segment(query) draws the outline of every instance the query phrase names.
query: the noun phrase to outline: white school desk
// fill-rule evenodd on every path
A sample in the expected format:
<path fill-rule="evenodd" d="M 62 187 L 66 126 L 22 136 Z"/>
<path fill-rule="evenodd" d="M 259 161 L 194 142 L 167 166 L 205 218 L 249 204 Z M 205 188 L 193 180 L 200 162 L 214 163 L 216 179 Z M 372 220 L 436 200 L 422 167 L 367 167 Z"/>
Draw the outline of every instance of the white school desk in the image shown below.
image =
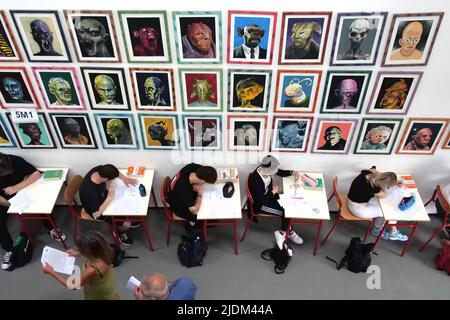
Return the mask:
<path fill-rule="evenodd" d="M 306 172 L 299 171 L 300 174 L 306 174 L 317 179 L 318 178 L 322 179 L 323 183 L 323 187 L 319 189 L 311 189 L 305 188 L 303 183 L 300 178 L 297 182 L 299 186 L 297 190 L 305 199 L 306 205 L 296 208 L 287 206 L 285 209 L 285 217 L 290 219 L 288 231 L 292 224 L 317 225 L 318 229 L 317 230 L 313 254 L 316 255 L 322 226 L 324 220 L 330 220 L 330 216 L 325 186 L 325 181 L 322 173 Z M 295 176 L 283 177 L 283 194 L 290 194 L 292 190 L 291 186 L 295 184 Z M 286 233 L 286 238 L 288 237 L 288 233 Z"/>
<path fill-rule="evenodd" d="M 57 229 L 56 225 L 52 217 L 52 212 L 62 186 L 65 182 L 69 168 L 36 168 L 43 173 L 47 170 L 64 170 L 61 179 L 55 180 L 44 180 L 44 174 L 36 181 L 18 192 L 16 196 L 20 196 L 25 195 L 31 199 L 30 205 L 20 214 L 17 206 L 12 204 L 7 211 L 8 214 L 18 214 L 19 220 L 24 230 L 35 248 L 32 238 L 26 225 L 25 220 L 47 220 L 51 224 L 53 229 Z M 61 241 L 65 249 L 67 249 L 65 242 L 61 238 Z"/>
<path fill-rule="evenodd" d="M 145 235 L 148 241 L 149 249 L 153 251 L 153 247 L 150 234 L 145 219 L 147 215 L 150 198 L 150 195 L 154 195 L 152 183 L 153 183 L 154 169 L 146 169 L 143 177 L 132 177 L 138 179 L 138 184 L 144 184 L 146 191 L 146 196 L 142 198 L 139 192 L 134 195 L 140 202 L 138 208 L 133 208 L 132 212 L 126 210 L 123 205 L 118 204 L 123 201 L 123 198 L 118 198 L 116 193 L 111 202 L 103 213 L 104 216 L 110 216 L 112 219 L 112 224 L 116 235 L 119 234 L 117 229 L 116 222 L 140 222 L 143 226 Z M 121 179 L 117 178 L 111 182 L 111 186 L 116 190 L 125 187 L 124 183 Z M 127 176 L 127 169 L 119 169 L 120 173 Z"/>
<path fill-rule="evenodd" d="M 228 225 L 233 225 L 234 229 L 235 254 L 238 255 L 237 221 L 237 219 L 242 219 L 241 202 L 239 181 L 233 183 L 235 190 L 233 196 L 230 198 L 224 198 L 212 200 L 204 197 L 203 195 L 200 209 L 197 215 L 197 220 L 203 220 L 203 235 L 206 240 L 206 234 L 207 226 Z M 205 184 L 204 189 L 207 191 L 215 188 L 218 194 L 222 194 L 222 190 L 225 183 L 223 182 L 219 182 L 215 184 Z M 224 221 L 213 221 L 215 220 L 226 220 Z M 219 208 L 221 209 L 214 209 Z"/>
<path fill-rule="evenodd" d="M 413 209 L 412 214 L 408 209 L 404 211 L 400 211 L 397 207 L 401 199 L 394 199 L 390 197 L 378 198 L 380 206 L 382 210 L 385 222 L 381 231 L 376 240 L 375 245 L 376 246 L 380 240 L 383 233 L 387 226 L 401 226 L 412 227 L 413 229 L 405 245 L 401 255 L 402 257 L 405 255 L 414 235 L 415 235 L 419 222 L 424 221 L 430 221 L 429 217 L 417 188 L 407 188 L 408 193 L 414 194 L 416 203 L 409 209 Z M 401 180 L 401 176 L 411 176 L 410 174 L 402 173 L 397 173 L 398 179 Z M 395 223 L 388 223 L 391 221 L 398 221 Z M 402 220 L 403 222 L 397 222 Z"/>

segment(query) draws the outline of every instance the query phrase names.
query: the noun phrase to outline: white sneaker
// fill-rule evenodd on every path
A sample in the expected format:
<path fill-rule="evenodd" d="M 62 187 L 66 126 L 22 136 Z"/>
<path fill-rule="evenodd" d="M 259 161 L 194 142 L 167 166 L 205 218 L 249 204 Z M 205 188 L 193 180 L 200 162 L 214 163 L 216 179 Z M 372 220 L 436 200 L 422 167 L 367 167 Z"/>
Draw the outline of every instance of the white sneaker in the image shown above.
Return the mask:
<path fill-rule="evenodd" d="M 288 236 L 289 240 L 290 240 L 294 243 L 298 245 L 301 245 L 303 243 L 303 239 L 294 231 L 293 232 L 292 228 Z"/>
<path fill-rule="evenodd" d="M 285 236 L 286 232 L 281 230 L 278 230 L 274 232 L 276 243 L 280 250 L 284 249 L 283 248 L 283 244 L 285 241 Z"/>
<path fill-rule="evenodd" d="M 64 241 L 66 240 L 66 236 L 61 230 L 57 229 L 52 229 L 49 233 L 52 239 L 54 239 L 60 242 L 61 240 Z M 58 235 L 59 232 L 59 237 Z"/>
<path fill-rule="evenodd" d="M 6 252 L 2 260 L 2 264 L 1 267 L 3 270 L 7 270 L 11 267 L 12 263 L 11 259 L 12 257 L 12 252 L 10 251 L 8 252 Z"/>

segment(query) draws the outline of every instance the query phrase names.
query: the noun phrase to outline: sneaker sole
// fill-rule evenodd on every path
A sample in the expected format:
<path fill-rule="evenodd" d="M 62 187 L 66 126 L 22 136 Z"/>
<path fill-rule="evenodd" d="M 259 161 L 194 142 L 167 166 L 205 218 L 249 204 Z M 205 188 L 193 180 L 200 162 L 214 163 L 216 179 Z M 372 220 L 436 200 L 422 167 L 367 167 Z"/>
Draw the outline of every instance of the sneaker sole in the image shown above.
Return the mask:
<path fill-rule="evenodd" d="M 392 238 L 388 238 L 388 240 L 394 241 L 398 241 L 403 242 L 408 241 L 409 238 L 404 239 Z"/>

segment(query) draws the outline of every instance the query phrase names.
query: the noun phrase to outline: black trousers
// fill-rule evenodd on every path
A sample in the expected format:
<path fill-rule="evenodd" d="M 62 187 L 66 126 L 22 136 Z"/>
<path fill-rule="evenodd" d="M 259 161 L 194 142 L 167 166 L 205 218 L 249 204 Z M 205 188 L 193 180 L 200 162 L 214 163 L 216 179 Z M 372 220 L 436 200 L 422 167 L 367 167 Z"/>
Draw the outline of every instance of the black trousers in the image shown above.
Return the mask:
<path fill-rule="evenodd" d="M 275 199 L 267 201 L 262 205 L 262 206 L 259 211 L 264 213 L 267 214 L 278 216 L 280 216 L 281 222 L 281 230 L 283 231 L 287 231 L 290 219 L 286 219 L 285 216 L 284 208 L 280 206 L 279 202 Z"/>
<path fill-rule="evenodd" d="M 7 220 L 9 216 L 7 213 L 8 209 L 8 207 L 4 206 L 0 206 L 0 245 L 2 249 L 8 252 L 12 250 L 13 245 L 13 241 L 10 234 L 8 229 L 7 228 Z M 49 221 L 45 220 L 41 220 L 44 227 L 48 230 L 52 230 L 52 227 Z"/>

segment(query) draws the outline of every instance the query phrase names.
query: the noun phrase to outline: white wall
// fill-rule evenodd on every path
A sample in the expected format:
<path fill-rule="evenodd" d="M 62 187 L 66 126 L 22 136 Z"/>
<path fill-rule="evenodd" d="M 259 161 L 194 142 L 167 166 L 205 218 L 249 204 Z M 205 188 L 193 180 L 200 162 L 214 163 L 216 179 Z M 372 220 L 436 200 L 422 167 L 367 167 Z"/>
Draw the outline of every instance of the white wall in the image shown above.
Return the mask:
<path fill-rule="evenodd" d="M 131 10 L 167 10 L 170 15 L 172 11 L 201 10 L 222 10 L 223 40 L 223 53 L 226 61 L 226 39 L 227 10 L 247 10 L 276 11 L 280 12 L 276 31 L 281 29 L 281 11 L 333 11 L 329 37 L 323 66 L 307 67 L 309 69 L 321 69 L 326 73 L 334 34 L 335 21 L 337 12 L 385 11 L 389 12 L 386 28 L 388 30 L 393 13 L 445 11 L 445 15 L 427 67 L 387 68 L 387 70 L 405 70 L 424 71 L 424 75 L 407 117 L 450 117 L 449 62 L 450 40 L 450 1 L 446 0 L 425 1 L 421 0 L 358 0 L 325 0 L 315 1 L 307 0 L 285 1 L 252 0 L 240 1 L 233 0 L 223 1 L 203 0 L 189 1 L 185 0 L 167 1 L 117 0 L 100 1 L 84 0 L 71 1 L 51 0 L 2 0 L 2 9 L 86 9 Z M 85 174 L 92 166 L 103 163 L 113 163 L 120 167 L 126 167 L 131 164 L 148 166 L 156 169 L 155 182 L 154 186 L 158 189 L 163 176 L 168 175 L 172 176 L 183 163 L 191 162 L 193 155 L 196 162 L 205 163 L 237 165 L 240 169 L 242 185 L 249 171 L 255 167 L 255 160 L 267 154 L 220 152 L 197 153 L 140 150 L 136 151 L 84 150 L 36 150 L 4 149 L 3 151 L 23 156 L 29 161 L 37 166 L 62 166 L 71 168 L 71 174 Z M 347 189 L 352 179 L 360 169 L 376 164 L 379 169 L 413 173 L 424 198 L 429 197 L 435 184 L 448 179 L 450 150 L 441 150 L 442 141 L 433 156 L 415 155 L 374 155 L 352 155 L 353 143 L 349 155 L 319 155 L 309 153 L 313 139 L 311 139 L 307 154 L 284 154 L 277 156 L 284 167 L 324 172 L 327 182 L 328 194 L 331 189 L 331 179 L 337 174 L 340 178 L 341 190 Z M 376 67 L 358 69 L 372 69 L 375 75 L 379 69 L 388 31 L 384 32 Z M 324 81 L 322 81 L 314 117 L 319 117 L 319 109 Z M 278 31 L 275 41 L 274 61 L 278 60 L 278 46 L 280 33 Z M 169 14 L 169 27 L 170 39 L 174 39 L 171 17 Z M 175 45 L 171 42 L 173 60 L 176 60 Z M 283 68 L 274 64 L 271 68 L 275 71 Z M 374 82 L 374 76 L 368 89 L 370 94 Z M 362 115 L 355 115 L 356 119 L 364 117 L 365 105 Z M 271 97 L 274 97 L 275 85 L 272 85 Z M 237 155 L 248 159 L 233 159 Z M 121 60 L 126 61 L 123 50 Z M 178 83 L 176 71 L 174 82 Z M 271 124 L 272 113 L 267 123 Z M 119 45 L 123 48 L 123 43 L 119 40 Z M 177 91 L 177 101 L 181 92 Z M 120 28 L 116 19 L 116 28 Z M 399 134 L 403 132 L 405 122 Z M 172 67 L 178 68 L 175 62 Z"/>

